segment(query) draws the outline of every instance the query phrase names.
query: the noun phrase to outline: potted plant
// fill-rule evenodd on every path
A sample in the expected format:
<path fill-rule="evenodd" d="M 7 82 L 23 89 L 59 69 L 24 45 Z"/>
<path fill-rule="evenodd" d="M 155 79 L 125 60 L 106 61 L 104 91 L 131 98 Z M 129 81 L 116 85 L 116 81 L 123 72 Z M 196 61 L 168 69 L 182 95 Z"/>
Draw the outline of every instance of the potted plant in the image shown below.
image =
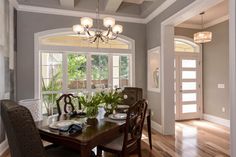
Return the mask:
<path fill-rule="evenodd" d="M 101 96 L 100 98 L 99 94 L 94 94 L 96 95 L 89 95 L 81 96 L 80 99 L 81 104 L 83 105 L 86 112 L 86 117 L 87 115 L 88 119 L 95 119 L 97 117 L 98 113 L 98 107 L 101 102 Z"/>
<path fill-rule="evenodd" d="M 109 90 L 105 91 L 101 92 L 100 96 L 101 94 L 102 103 L 104 103 L 104 108 L 107 114 L 108 113 L 114 113 L 117 108 L 117 105 L 121 103 L 123 99 L 122 94 L 121 96 L 121 91 L 119 90 Z"/>

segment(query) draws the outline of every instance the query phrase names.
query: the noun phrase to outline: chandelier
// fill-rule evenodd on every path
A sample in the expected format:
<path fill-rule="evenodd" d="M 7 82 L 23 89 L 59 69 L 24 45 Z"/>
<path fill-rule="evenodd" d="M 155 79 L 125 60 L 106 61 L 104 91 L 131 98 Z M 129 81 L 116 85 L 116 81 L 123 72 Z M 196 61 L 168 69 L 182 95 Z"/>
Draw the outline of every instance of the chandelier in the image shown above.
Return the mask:
<path fill-rule="evenodd" d="M 212 32 L 206 31 L 201 31 L 194 34 L 194 42 L 197 43 L 206 43 L 211 41 L 212 39 Z M 203 16 L 205 13 L 206 12 L 202 12 L 201 14 L 200 12 L 201 18 L 201 23 L 202 29 L 204 29 L 203 20 Z"/>
<path fill-rule="evenodd" d="M 108 30 L 103 31 L 100 29 L 99 8 L 99 0 L 97 2 L 97 15 L 96 22 L 97 28 L 92 28 L 93 26 L 93 19 L 89 17 L 82 17 L 80 20 L 80 24 L 74 25 L 73 27 L 73 31 L 79 35 L 84 36 L 86 36 L 89 42 L 92 43 L 98 42 L 101 41 L 105 43 L 106 43 L 110 40 L 115 40 L 118 36 L 123 30 L 123 26 L 121 25 L 116 25 L 115 23 L 115 19 L 111 17 L 105 17 L 103 20 L 103 24 L 106 28 Z"/>

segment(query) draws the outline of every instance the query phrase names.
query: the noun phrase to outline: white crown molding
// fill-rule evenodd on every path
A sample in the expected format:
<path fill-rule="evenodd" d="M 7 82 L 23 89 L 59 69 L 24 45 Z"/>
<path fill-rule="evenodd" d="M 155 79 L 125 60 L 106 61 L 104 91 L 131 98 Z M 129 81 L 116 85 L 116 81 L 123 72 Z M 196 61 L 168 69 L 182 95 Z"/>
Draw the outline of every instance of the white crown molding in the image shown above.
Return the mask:
<path fill-rule="evenodd" d="M 197 24 L 192 24 L 182 23 L 179 25 L 175 27 L 179 27 L 183 28 L 196 29 L 200 29 L 198 30 L 202 29 L 202 26 Z"/>
<path fill-rule="evenodd" d="M 230 126 L 230 120 L 225 119 L 211 115 L 207 114 L 205 114 L 203 115 L 204 119 L 205 120 L 218 124 L 229 128 Z"/>
<path fill-rule="evenodd" d="M 216 25 L 225 21 L 229 20 L 229 15 L 227 15 L 220 17 L 220 18 L 213 20 L 209 22 L 204 25 L 204 28 L 208 28 L 212 26 Z M 196 24 L 190 24 L 186 23 L 182 23 L 177 26 L 178 27 L 186 28 L 195 29 L 200 29 L 201 31 L 202 27 L 203 26 Z"/>
<path fill-rule="evenodd" d="M 229 15 L 224 15 L 226 16 L 223 16 L 219 18 L 209 22 L 205 24 L 204 28 L 208 28 L 215 25 L 223 22 L 228 20 L 229 19 Z"/>
<path fill-rule="evenodd" d="M 97 18 L 97 14 L 95 13 L 83 12 L 79 11 L 75 11 L 62 9 L 50 8 L 34 6 L 27 5 L 23 5 L 19 4 L 17 10 L 22 11 L 28 12 L 41 13 L 46 14 L 61 15 L 66 16 L 81 17 L 88 16 L 92 18 Z M 109 16 L 114 18 L 118 21 L 127 22 L 140 23 L 144 23 L 144 20 L 140 18 L 129 17 L 117 16 L 110 15 L 106 14 L 100 14 L 100 19 L 104 19 L 102 18 Z"/>
<path fill-rule="evenodd" d="M 50 8 L 44 7 L 33 6 L 29 5 L 25 5 L 19 4 L 17 0 L 9 0 L 9 1 L 17 10 L 21 11 L 30 12 L 47 14 L 60 15 L 66 16 L 81 17 L 88 16 L 92 18 L 96 18 L 97 17 L 96 13 L 83 12 L 79 11 L 75 11 L 63 9 Z M 161 13 L 175 2 L 177 1 L 175 0 L 167 0 L 157 8 L 149 15 L 145 18 L 139 18 L 123 16 L 119 16 L 104 14 L 100 14 L 100 19 L 102 19 L 105 17 L 110 16 L 114 18 L 118 21 L 125 22 L 138 23 L 145 24 L 149 22 Z"/>

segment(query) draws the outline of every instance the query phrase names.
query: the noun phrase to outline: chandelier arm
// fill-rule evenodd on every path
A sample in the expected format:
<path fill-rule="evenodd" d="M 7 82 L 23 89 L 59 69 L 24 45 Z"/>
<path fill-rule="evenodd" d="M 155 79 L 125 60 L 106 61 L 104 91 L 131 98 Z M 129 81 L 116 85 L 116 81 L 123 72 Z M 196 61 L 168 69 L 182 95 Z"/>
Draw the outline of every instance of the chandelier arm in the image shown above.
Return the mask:
<path fill-rule="evenodd" d="M 111 31 L 112 33 L 112 28 L 110 27 L 109 26 L 106 36 L 108 37 L 110 33 Z"/>
<path fill-rule="evenodd" d="M 90 38 L 91 37 L 93 36 L 91 34 L 88 28 L 86 31 Z"/>
<path fill-rule="evenodd" d="M 92 42 L 95 43 L 98 37 L 96 36 Z"/>
<path fill-rule="evenodd" d="M 105 42 L 102 36 L 100 38 L 102 42 Z"/>
<path fill-rule="evenodd" d="M 118 35 L 116 32 L 114 35 L 114 37 L 108 37 L 109 40 L 113 40 L 117 39 Z"/>

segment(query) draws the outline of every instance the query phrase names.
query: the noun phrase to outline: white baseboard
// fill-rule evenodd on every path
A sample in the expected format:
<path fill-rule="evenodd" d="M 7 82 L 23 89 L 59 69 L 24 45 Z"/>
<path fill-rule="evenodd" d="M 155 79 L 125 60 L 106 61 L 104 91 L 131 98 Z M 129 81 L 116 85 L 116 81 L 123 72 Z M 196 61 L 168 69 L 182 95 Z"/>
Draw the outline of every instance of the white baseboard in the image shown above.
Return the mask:
<path fill-rule="evenodd" d="M 3 154 L 8 148 L 9 147 L 8 142 L 6 139 L 5 141 L 3 141 L 0 145 L 0 156 L 3 155 Z"/>
<path fill-rule="evenodd" d="M 151 121 L 151 125 L 152 129 L 156 130 L 157 131 L 162 134 L 163 132 L 163 130 L 161 125 L 153 121 Z"/>
<path fill-rule="evenodd" d="M 230 127 L 230 120 L 225 119 L 215 116 L 207 114 L 204 114 L 203 117 L 203 119 L 217 124 L 222 125 L 226 127 Z"/>

